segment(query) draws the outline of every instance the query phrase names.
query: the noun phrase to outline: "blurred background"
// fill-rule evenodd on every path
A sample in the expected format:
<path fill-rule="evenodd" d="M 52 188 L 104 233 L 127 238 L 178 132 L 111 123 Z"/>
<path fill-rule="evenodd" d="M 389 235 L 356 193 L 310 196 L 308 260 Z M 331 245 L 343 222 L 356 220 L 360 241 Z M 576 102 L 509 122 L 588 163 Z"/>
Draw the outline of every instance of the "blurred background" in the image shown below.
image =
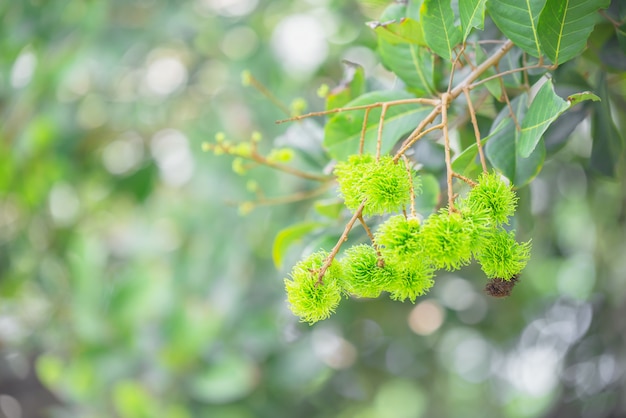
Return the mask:
<path fill-rule="evenodd" d="M 7 418 L 72 417 L 91 418 L 424 417 L 626 417 L 626 188 L 623 164 L 603 175 L 589 166 L 592 131 L 614 124 L 618 136 L 625 126 L 626 58 L 610 52 L 599 58 L 615 110 L 606 109 L 604 126 L 584 119 L 576 131 L 553 147 L 554 154 L 537 179 L 519 192 L 521 198 L 516 227 L 522 239 L 533 239 L 533 257 L 511 297 L 500 301 L 483 294 L 484 276 L 474 265 L 453 275 L 439 274 L 433 291 L 414 305 L 387 300 L 345 300 L 334 317 L 312 327 L 300 323 L 286 308 L 283 279 L 303 251 L 335 241 L 339 233 L 293 247 L 279 270 L 272 261 L 271 247 L 277 232 L 309 215 L 309 203 L 248 208 L 250 177 L 237 176 L 231 169 L 232 159 L 202 152 L 201 144 L 222 130 L 232 140 L 247 140 L 254 131 L 263 133 L 262 148 L 292 143 L 311 151 L 305 164 L 324 166 L 317 125 L 275 125 L 285 115 L 257 91 L 241 85 L 241 72 L 247 69 L 287 106 L 305 100 L 310 111 L 324 108 L 315 91 L 323 82 L 335 87 L 341 78 L 343 58 L 361 64 L 374 85 L 391 82 L 377 59 L 375 36 L 363 22 L 376 19 L 387 1 L 143 0 L 24 0 L 0 2 L 0 416 Z M 309 188 L 309 183 L 259 168 L 251 175 L 269 197 Z"/>

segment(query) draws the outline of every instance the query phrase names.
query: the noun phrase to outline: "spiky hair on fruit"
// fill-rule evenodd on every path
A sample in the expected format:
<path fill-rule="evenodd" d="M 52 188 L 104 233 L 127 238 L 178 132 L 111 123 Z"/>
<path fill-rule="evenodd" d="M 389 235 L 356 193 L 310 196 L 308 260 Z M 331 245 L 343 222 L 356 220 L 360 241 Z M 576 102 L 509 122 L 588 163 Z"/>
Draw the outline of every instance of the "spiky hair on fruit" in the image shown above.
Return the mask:
<path fill-rule="evenodd" d="M 514 231 L 508 232 L 502 228 L 494 228 L 490 232 L 484 239 L 484 243 L 480 252 L 476 257 L 482 269 L 489 278 L 502 278 L 507 281 L 512 277 L 517 276 L 525 267 L 530 256 L 530 250 L 531 246 L 530 241 L 522 243 L 516 241 Z"/>
<path fill-rule="evenodd" d="M 490 173 L 482 173 L 478 179 L 477 185 L 472 188 L 468 194 L 464 202 L 471 212 L 477 213 L 484 212 L 488 215 L 492 223 L 497 226 L 503 224 L 508 224 L 508 218 L 514 214 L 517 203 L 517 197 L 511 186 L 507 185 L 495 171 Z"/>
<path fill-rule="evenodd" d="M 361 155 L 351 155 L 348 160 L 337 163 L 334 169 L 334 173 L 338 180 L 340 194 L 344 200 L 346 206 L 352 211 L 356 211 L 362 202 L 363 198 L 363 185 L 365 174 L 369 171 L 371 163 L 375 162 L 375 158 L 369 154 L 363 154 Z"/>
<path fill-rule="evenodd" d="M 340 194 L 344 198 L 346 206 L 352 211 L 356 211 L 362 202 L 366 202 L 363 211 L 363 215 L 368 216 L 397 212 L 410 203 L 412 182 L 414 190 L 419 188 L 419 179 L 412 179 L 403 163 L 396 163 L 390 155 L 382 156 L 377 162 L 372 155 L 356 155 L 351 157 L 346 161 L 338 163 L 334 170 L 339 186 Z"/>
<path fill-rule="evenodd" d="M 367 200 L 363 212 L 364 215 L 376 215 L 396 212 L 400 210 L 410 203 L 411 193 L 411 182 L 413 181 L 402 162 L 395 162 L 391 156 L 387 155 L 382 157 L 377 162 L 370 164 L 370 169 L 364 181 L 363 188 L 363 198 Z"/>
<path fill-rule="evenodd" d="M 450 212 L 446 207 L 437 213 L 433 214 L 425 221 L 420 233 L 424 251 L 427 254 L 435 268 L 440 269 L 444 268 L 449 271 L 456 270 L 470 262 L 472 254 L 471 238 L 473 234 L 474 225 L 466 220 L 460 213 Z"/>
<path fill-rule="evenodd" d="M 324 274 L 322 282 L 319 282 L 319 271 L 328 256 L 327 252 L 320 250 L 307 257 L 294 266 L 290 274 L 291 279 L 284 279 L 289 306 L 292 312 L 300 318 L 302 322 L 307 322 L 311 325 L 316 322 L 327 318 L 334 312 L 342 297 L 342 292 L 340 281 L 342 268 L 339 262 L 334 259 Z"/>
<path fill-rule="evenodd" d="M 420 257 L 412 257 L 392 265 L 395 272 L 393 279 L 385 290 L 390 293 L 390 298 L 394 300 L 404 301 L 408 298 L 413 304 L 417 297 L 421 296 L 427 293 L 434 284 L 434 268 L 431 264 L 428 259 Z"/>
<path fill-rule="evenodd" d="M 421 245 L 419 232 L 420 228 L 420 221 L 416 218 L 407 218 L 403 215 L 396 215 L 389 218 L 379 226 L 375 234 L 375 240 L 383 256 L 387 260 L 402 259 L 416 255 L 421 249 Z"/>
<path fill-rule="evenodd" d="M 346 292 L 357 297 L 376 298 L 388 286 L 394 275 L 394 271 L 380 259 L 375 248 L 369 245 L 361 244 L 352 247 L 346 250 L 342 262 L 344 267 L 342 284 Z"/>

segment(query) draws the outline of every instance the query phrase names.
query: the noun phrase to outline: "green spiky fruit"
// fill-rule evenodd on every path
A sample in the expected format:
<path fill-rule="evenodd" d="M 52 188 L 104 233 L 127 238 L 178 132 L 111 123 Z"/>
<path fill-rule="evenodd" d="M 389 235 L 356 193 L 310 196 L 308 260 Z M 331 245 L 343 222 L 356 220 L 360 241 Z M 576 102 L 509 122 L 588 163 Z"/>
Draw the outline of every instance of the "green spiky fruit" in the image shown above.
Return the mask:
<path fill-rule="evenodd" d="M 370 169 L 371 165 L 375 160 L 373 156 L 368 154 L 362 155 L 351 155 L 348 160 L 337 163 L 334 170 L 339 186 L 339 191 L 345 202 L 345 205 L 353 212 L 357 210 L 363 200 L 363 192 L 364 176 Z"/>
<path fill-rule="evenodd" d="M 334 260 L 324 275 L 322 283 L 318 282 L 319 271 L 328 255 L 325 251 L 317 251 L 295 265 L 290 274 L 291 279 L 284 279 L 289 306 L 293 313 L 301 318 L 302 322 L 314 323 L 327 318 L 333 313 L 341 300 L 342 292 L 340 281 L 342 269 L 340 263 Z"/>
<path fill-rule="evenodd" d="M 450 271 L 458 269 L 464 265 L 469 264 L 472 254 L 472 242 L 471 238 L 474 232 L 472 223 L 467 221 L 461 214 L 455 212 L 449 213 L 447 208 L 430 216 L 425 222 L 421 230 L 421 237 L 423 245 L 424 254 L 427 254 L 435 268 L 439 269 L 444 268 Z"/>
<path fill-rule="evenodd" d="M 360 297 L 374 298 L 378 297 L 384 288 L 386 288 L 393 277 L 394 271 L 387 266 L 378 256 L 376 250 L 372 246 L 363 244 L 354 246 L 346 250 L 342 263 L 344 266 L 343 279 L 342 283 L 346 292 L 355 296 Z"/>
<path fill-rule="evenodd" d="M 419 189 L 419 182 L 410 178 L 404 164 L 394 162 L 392 157 L 388 155 L 381 157 L 378 162 L 370 155 L 356 155 L 350 157 L 347 161 L 338 163 L 334 171 L 338 181 L 340 192 L 345 201 L 346 206 L 352 211 L 356 211 L 363 201 L 365 201 L 363 215 L 368 216 L 396 212 L 406 206 L 410 201 L 411 182 Z"/>
<path fill-rule="evenodd" d="M 403 163 L 398 163 L 394 162 L 392 157 L 387 155 L 380 158 L 380 160 L 372 164 L 363 185 L 363 198 L 367 200 L 363 212 L 364 215 L 377 215 L 387 213 L 392 213 L 402 209 L 410 202 L 411 179 Z"/>
<path fill-rule="evenodd" d="M 517 198 L 513 189 L 502 180 L 497 173 L 482 173 L 478 180 L 478 184 L 471 189 L 464 203 L 472 213 L 485 212 L 493 224 L 497 226 L 501 224 L 508 224 L 508 218 L 514 214 L 517 203 Z"/>
<path fill-rule="evenodd" d="M 415 218 L 407 218 L 402 215 L 391 216 L 387 221 L 380 225 L 375 235 L 375 240 L 384 258 L 391 261 L 398 259 L 399 260 L 414 256 L 421 250 L 421 245 L 419 232 L 420 228 L 420 221 Z"/>
<path fill-rule="evenodd" d="M 428 292 L 433 285 L 434 269 L 427 258 L 419 257 L 412 257 L 392 266 L 395 271 L 392 281 L 385 290 L 390 293 L 390 298 L 394 300 L 404 301 L 407 299 L 414 303 L 417 297 L 421 296 Z"/>
<path fill-rule="evenodd" d="M 530 255 L 530 250 L 531 246 L 530 242 L 519 243 L 516 241 L 514 231 L 508 232 L 501 228 L 493 228 L 485 238 L 483 247 L 481 251 L 476 257 L 486 275 L 490 278 L 501 278 L 505 280 L 509 280 L 520 273 L 526 265 Z"/>

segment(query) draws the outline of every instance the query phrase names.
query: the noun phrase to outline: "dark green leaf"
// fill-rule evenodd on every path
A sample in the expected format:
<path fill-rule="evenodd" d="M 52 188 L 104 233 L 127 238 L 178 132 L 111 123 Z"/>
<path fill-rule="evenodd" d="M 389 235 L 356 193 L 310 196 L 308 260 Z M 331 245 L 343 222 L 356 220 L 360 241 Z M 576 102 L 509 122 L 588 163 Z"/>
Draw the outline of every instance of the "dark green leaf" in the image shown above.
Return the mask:
<path fill-rule="evenodd" d="M 538 22 L 537 31 L 543 51 L 554 64 L 561 64 L 580 54 L 584 50 L 589 36 L 592 31 L 597 18 L 597 10 L 608 7 L 609 1 L 605 0 L 598 1 L 580 0 L 547 0 Z"/>
<path fill-rule="evenodd" d="M 600 76 L 598 84 L 598 93 L 602 101 L 593 103 L 594 113 L 592 120 L 592 132 L 593 144 L 590 162 L 590 166 L 601 174 L 608 176 L 615 176 L 617 164 L 623 156 L 624 144 L 624 140 L 616 126 L 611 115 L 611 110 L 606 76 L 604 74 Z"/>
<path fill-rule="evenodd" d="M 517 144 L 521 130 L 517 127 L 508 107 L 504 107 L 495 120 L 490 135 L 483 140 L 488 141 L 485 149 L 486 155 L 490 163 L 507 177 L 515 186 L 520 187 L 528 183 L 540 172 L 545 156 L 545 146 L 541 141 L 528 158 L 522 158 L 517 151 Z M 524 93 L 511 102 L 515 117 L 518 122 L 523 119 L 528 107 L 528 95 Z"/>
<path fill-rule="evenodd" d="M 570 103 L 564 100 L 554 92 L 553 85 L 551 80 L 547 80 L 541 87 L 534 98 L 527 113 L 522 122 L 520 139 L 517 145 L 519 154 L 524 158 L 529 157 L 545 131 L 557 117 L 570 107 Z"/>
<path fill-rule="evenodd" d="M 544 6 L 546 0 L 528 0 L 524 1 L 516 0 L 487 0 L 487 11 L 500 31 L 524 51 L 535 57 L 541 57 L 541 49 L 537 27 L 540 13 Z"/>
<path fill-rule="evenodd" d="M 503 101 L 502 87 L 499 79 L 494 79 L 485 83 L 485 86 L 492 95 L 499 101 Z M 487 56 L 478 42 L 475 46 L 475 51 L 476 63 L 477 65 L 485 60 Z M 495 71 L 493 68 L 489 68 L 480 78 L 486 78 L 495 75 Z"/>
<path fill-rule="evenodd" d="M 455 17 L 449 1 L 443 0 L 425 0 L 420 9 L 421 21 L 424 31 L 425 39 L 428 46 L 438 55 L 446 59 L 451 60 L 454 58 L 452 53 L 454 48 L 462 41 L 462 35 L 459 27 L 454 25 Z"/>
<path fill-rule="evenodd" d="M 338 160 L 345 160 L 351 155 L 358 151 L 365 110 L 355 110 L 340 113 L 331 118 L 325 127 L 324 144 L 332 157 Z M 383 153 L 389 152 L 398 140 L 417 126 L 421 119 L 431 111 L 430 107 L 410 103 L 388 107 L 382 134 L 382 144 L 381 149 Z M 351 102 L 346 106 L 355 106 L 415 98 L 405 91 L 377 91 L 368 93 Z M 382 108 L 378 107 L 371 110 L 367 121 L 365 139 L 365 152 L 374 154 L 376 150 L 377 132 Z"/>

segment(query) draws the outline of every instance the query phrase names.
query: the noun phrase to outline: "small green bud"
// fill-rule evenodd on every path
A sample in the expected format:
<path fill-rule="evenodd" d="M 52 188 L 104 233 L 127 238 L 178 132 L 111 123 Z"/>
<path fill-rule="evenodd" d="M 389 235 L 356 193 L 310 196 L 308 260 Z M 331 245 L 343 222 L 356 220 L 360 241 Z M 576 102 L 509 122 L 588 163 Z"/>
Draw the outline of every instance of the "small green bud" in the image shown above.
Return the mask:
<path fill-rule="evenodd" d="M 223 143 L 226 137 L 224 133 L 223 132 L 219 132 L 215 134 L 215 141 L 218 143 Z"/>
<path fill-rule="evenodd" d="M 203 152 L 207 152 L 211 150 L 211 144 L 206 141 L 205 141 L 201 143 L 201 148 Z"/>
<path fill-rule="evenodd" d="M 241 74 L 241 81 L 243 86 L 250 86 L 252 83 L 252 75 L 250 71 L 248 70 L 244 70 Z"/>
<path fill-rule="evenodd" d="M 253 131 L 251 135 L 251 141 L 254 143 L 259 143 L 262 139 L 262 135 L 260 132 L 256 131 Z"/>
<path fill-rule="evenodd" d="M 269 162 L 276 163 L 285 163 L 291 161 L 293 158 L 293 150 L 286 148 L 280 148 L 278 149 L 273 149 L 267 157 L 266 157 Z"/>
<path fill-rule="evenodd" d="M 258 183 L 254 180 L 251 179 L 247 181 L 246 185 L 246 189 L 250 192 L 254 193 L 254 192 L 258 191 L 259 187 Z"/>
<path fill-rule="evenodd" d="M 292 116 L 298 116 L 302 114 L 307 108 L 307 103 L 305 99 L 301 98 L 297 98 L 292 101 L 292 102 L 290 107 Z"/>
<path fill-rule="evenodd" d="M 244 157 L 249 157 L 251 154 L 251 147 L 250 143 L 244 142 L 240 143 L 238 143 L 234 148 L 231 153 L 237 155 Z"/>
<path fill-rule="evenodd" d="M 241 158 L 235 158 L 232 163 L 232 170 L 237 174 L 242 175 L 246 174 L 247 171 L 244 165 L 244 160 Z"/>
<path fill-rule="evenodd" d="M 320 85 L 316 93 L 319 98 L 326 98 L 328 95 L 330 91 L 330 89 L 328 85 L 324 83 Z"/>
<path fill-rule="evenodd" d="M 247 201 L 242 203 L 238 206 L 238 211 L 241 216 L 245 216 L 247 215 L 254 210 L 255 206 L 254 202 Z"/>

